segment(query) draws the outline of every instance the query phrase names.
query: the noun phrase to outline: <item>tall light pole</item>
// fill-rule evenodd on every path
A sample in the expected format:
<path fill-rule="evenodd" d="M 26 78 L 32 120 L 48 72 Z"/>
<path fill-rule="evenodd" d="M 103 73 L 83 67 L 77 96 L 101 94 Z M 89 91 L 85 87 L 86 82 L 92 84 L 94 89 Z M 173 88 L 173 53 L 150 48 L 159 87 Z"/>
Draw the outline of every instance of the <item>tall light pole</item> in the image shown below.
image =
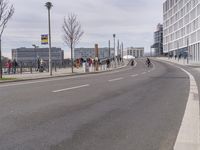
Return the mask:
<path fill-rule="evenodd" d="M 35 55 L 34 58 L 35 56 L 34 61 L 34 66 L 36 66 L 37 62 L 36 58 L 37 60 L 37 56 L 36 49 L 40 47 L 38 46 L 37 46 L 34 44 L 31 45 L 34 47 L 34 51 Z"/>
<path fill-rule="evenodd" d="M 124 46 L 122 41 L 121 46 L 122 51 L 121 54 L 122 52 L 121 58 L 122 56 L 122 62 L 124 62 L 124 58 L 123 60 L 124 54 Z"/>
<path fill-rule="evenodd" d="M 116 34 L 113 34 L 114 46 L 114 57 L 116 55 L 115 46 L 115 42 Z"/>
<path fill-rule="evenodd" d="M 48 10 L 48 21 L 49 35 L 49 72 L 51 77 L 52 75 L 52 65 L 51 50 L 51 26 L 50 21 L 51 23 L 50 18 L 50 11 L 53 6 L 51 2 L 46 2 L 46 4 L 45 5 Z"/>
<path fill-rule="evenodd" d="M 109 53 L 109 60 L 111 56 L 111 51 L 110 44 L 110 40 L 108 41 Z"/>
<path fill-rule="evenodd" d="M 114 46 L 114 56 L 115 66 L 116 68 L 116 56 L 115 43 L 116 34 L 113 34 Z"/>

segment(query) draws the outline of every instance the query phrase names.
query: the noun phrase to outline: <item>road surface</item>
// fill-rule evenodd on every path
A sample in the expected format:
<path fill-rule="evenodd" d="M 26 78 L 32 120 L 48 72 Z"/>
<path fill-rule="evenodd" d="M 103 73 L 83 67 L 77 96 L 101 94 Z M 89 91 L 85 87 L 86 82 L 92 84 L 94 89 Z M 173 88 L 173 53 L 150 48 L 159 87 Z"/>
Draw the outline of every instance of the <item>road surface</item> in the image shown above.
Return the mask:
<path fill-rule="evenodd" d="M 147 68 L 144 63 L 144 60 L 137 60 L 137 66 L 133 67 L 129 66 L 121 70 L 93 75 L 88 75 L 60 78 L 14 83 L 0 84 L 0 149 L 3 150 L 172 150 L 176 140 L 181 124 L 185 110 L 188 98 L 190 81 L 188 75 L 181 70 L 166 63 L 154 61 L 152 68 Z"/>

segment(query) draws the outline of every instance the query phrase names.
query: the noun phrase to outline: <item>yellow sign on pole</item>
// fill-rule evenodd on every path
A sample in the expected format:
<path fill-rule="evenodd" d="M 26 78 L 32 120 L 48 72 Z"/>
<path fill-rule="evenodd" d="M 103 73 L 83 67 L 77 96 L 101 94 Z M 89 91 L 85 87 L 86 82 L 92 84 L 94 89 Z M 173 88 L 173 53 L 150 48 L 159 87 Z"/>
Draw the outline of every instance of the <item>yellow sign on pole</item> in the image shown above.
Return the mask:
<path fill-rule="evenodd" d="M 45 35 L 41 35 L 41 44 L 44 45 L 48 44 L 48 34 L 43 34 Z"/>

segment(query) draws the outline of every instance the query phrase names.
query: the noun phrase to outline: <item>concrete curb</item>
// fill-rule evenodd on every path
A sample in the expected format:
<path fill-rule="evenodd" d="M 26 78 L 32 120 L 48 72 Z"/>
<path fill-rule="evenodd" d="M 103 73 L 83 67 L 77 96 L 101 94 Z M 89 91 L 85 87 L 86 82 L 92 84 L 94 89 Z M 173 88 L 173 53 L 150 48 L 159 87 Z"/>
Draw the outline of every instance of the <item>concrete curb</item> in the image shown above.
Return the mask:
<path fill-rule="evenodd" d="M 117 70 L 122 69 L 128 66 L 129 64 L 128 62 L 127 65 L 126 65 L 116 68 L 110 70 L 100 71 L 95 72 L 83 73 L 65 74 L 60 75 L 50 76 L 35 78 L 20 79 L 12 80 L 4 81 L 0 81 L 0 84 L 8 83 L 12 83 L 26 81 L 32 81 L 36 80 L 49 79 L 58 78 L 67 77 L 78 76 L 87 75 L 94 74 L 98 74 L 107 72 L 111 72 Z"/>
<path fill-rule="evenodd" d="M 158 60 L 159 60 L 168 62 L 179 65 L 184 66 L 196 68 L 200 68 L 200 65 L 194 64 L 195 65 L 189 64 L 184 64 L 178 63 L 164 59 L 160 58 L 155 58 L 157 57 L 151 59 Z"/>
<path fill-rule="evenodd" d="M 160 61 L 173 66 L 180 69 L 188 75 L 190 80 L 190 88 L 189 95 L 185 111 L 182 121 L 177 138 L 174 146 L 174 150 L 200 150 L 200 119 L 199 112 L 200 114 L 199 105 L 199 96 L 197 84 L 193 75 L 181 67 L 178 66 L 178 64 L 165 60 L 159 59 L 153 59 L 159 61 Z M 185 65 L 180 65 L 183 66 L 187 66 Z"/>

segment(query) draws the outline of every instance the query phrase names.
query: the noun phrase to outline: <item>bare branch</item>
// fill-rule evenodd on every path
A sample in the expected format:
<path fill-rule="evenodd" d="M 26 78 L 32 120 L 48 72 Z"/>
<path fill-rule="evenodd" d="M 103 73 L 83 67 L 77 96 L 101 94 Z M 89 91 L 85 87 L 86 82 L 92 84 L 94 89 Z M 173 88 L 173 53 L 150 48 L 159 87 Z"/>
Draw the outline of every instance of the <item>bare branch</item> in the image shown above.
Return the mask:
<path fill-rule="evenodd" d="M 9 20 L 13 15 L 14 13 L 14 8 L 12 4 L 10 7 L 7 0 L 0 0 L 0 38 L 1 38 L 5 28 L 6 28 L 6 26 Z"/>
<path fill-rule="evenodd" d="M 70 48 L 72 47 L 74 48 L 78 43 L 80 39 L 84 33 L 81 29 L 81 25 L 77 20 L 77 16 L 73 14 L 69 14 L 67 19 L 65 16 L 64 21 L 63 27 L 64 35 L 64 41 Z"/>

